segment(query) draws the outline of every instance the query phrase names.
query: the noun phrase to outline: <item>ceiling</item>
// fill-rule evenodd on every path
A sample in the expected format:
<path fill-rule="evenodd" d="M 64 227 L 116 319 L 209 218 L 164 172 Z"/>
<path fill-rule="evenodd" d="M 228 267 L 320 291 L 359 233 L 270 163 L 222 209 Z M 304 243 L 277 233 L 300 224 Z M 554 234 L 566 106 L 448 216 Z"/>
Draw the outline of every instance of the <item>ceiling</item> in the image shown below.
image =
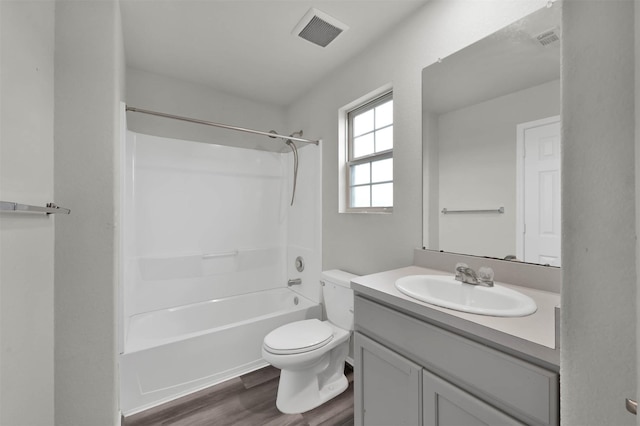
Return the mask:
<path fill-rule="evenodd" d="M 325 76 L 362 51 L 425 4 L 428 0 L 335 0 L 331 1 L 285 0 L 278 1 L 262 0 L 120 0 L 127 66 L 209 86 L 215 89 L 244 98 L 285 107 L 307 92 Z M 324 49 L 292 34 L 293 30 L 308 10 L 313 7 L 328 14 L 350 27 Z"/>

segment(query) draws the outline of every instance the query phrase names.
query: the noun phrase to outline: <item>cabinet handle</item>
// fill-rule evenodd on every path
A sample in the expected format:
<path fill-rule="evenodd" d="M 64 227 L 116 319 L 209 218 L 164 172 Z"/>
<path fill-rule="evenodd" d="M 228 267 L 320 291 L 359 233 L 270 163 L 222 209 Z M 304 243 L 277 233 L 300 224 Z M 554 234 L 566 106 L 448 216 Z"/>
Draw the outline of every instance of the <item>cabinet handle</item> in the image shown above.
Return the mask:
<path fill-rule="evenodd" d="M 628 399 L 625 399 L 625 405 L 627 410 L 631 413 L 635 415 L 637 415 L 637 408 L 638 404 L 636 401 Z"/>

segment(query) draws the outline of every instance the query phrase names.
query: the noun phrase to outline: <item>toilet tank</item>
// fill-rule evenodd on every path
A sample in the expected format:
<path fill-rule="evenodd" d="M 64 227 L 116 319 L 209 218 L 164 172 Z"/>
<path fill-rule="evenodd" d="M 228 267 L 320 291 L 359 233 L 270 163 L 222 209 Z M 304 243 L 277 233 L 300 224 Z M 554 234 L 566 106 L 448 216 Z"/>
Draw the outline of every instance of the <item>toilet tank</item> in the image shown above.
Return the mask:
<path fill-rule="evenodd" d="M 349 281 L 358 276 L 341 270 L 322 271 L 320 280 L 322 285 L 323 297 L 328 320 L 333 324 L 345 330 L 353 330 L 354 326 L 354 294 Z"/>

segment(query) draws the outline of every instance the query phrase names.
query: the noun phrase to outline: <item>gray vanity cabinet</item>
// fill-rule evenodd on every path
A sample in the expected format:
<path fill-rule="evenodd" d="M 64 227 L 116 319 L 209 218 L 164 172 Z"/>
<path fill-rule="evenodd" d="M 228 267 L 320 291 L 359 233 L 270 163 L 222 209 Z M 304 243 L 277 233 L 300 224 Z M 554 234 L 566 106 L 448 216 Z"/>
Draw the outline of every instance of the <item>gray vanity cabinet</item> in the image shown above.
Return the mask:
<path fill-rule="evenodd" d="M 495 426 L 502 425 L 525 425 L 488 404 L 424 369 L 423 371 L 423 425 L 442 425 L 478 426 L 489 425 Z"/>
<path fill-rule="evenodd" d="M 355 299 L 355 331 L 354 345 L 355 367 L 355 425 L 531 425 L 554 426 L 559 424 L 559 378 L 558 374 L 514 356 L 479 343 L 390 307 L 358 295 Z"/>
<path fill-rule="evenodd" d="M 354 347 L 355 355 L 354 383 L 358 388 L 357 394 L 361 397 L 354 401 L 355 424 L 373 426 L 413 426 L 421 424 L 422 394 L 422 367 L 390 350 L 359 333 L 355 333 Z"/>

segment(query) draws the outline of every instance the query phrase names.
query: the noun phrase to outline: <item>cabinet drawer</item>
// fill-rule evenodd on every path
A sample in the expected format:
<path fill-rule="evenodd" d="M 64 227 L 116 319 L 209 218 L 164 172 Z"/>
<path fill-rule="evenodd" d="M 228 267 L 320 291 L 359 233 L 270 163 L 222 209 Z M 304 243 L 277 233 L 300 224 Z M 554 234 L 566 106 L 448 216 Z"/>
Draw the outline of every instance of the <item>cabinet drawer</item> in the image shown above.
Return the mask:
<path fill-rule="evenodd" d="M 559 383 L 557 374 L 445 330 L 396 311 L 361 297 L 356 297 L 355 304 L 356 329 L 420 364 L 440 376 L 500 409 L 529 424 L 554 425 L 559 424 Z"/>

